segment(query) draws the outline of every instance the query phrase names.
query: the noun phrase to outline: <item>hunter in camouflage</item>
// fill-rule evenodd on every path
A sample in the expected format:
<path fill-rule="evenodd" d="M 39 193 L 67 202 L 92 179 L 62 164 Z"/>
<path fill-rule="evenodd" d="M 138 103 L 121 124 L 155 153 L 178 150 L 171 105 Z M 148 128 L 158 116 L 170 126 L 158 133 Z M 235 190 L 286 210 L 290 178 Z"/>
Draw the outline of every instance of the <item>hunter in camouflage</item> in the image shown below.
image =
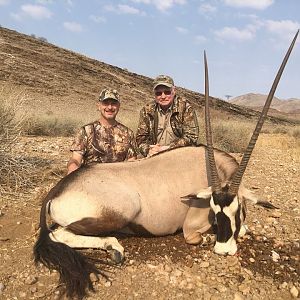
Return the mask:
<path fill-rule="evenodd" d="M 99 120 L 81 127 L 75 137 L 74 141 L 70 150 L 72 151 L 76 151 L 82 154 L 84 159 L 83 164 L 88 164 L 92 162 L 109 163 L 127 160 L 136 157 L 134 133 L 129 128 L 118 122 L 113 127 L 108 127 L 102 126 Z"/>
<path fill-rule="evenodd" d="M 124 125 L 116 121 L 116 117 L 120 107 L 120 99 L 119 94 L 116 90 L 108 89 L 104 89 L 101 93 L 97 105 L 100 115 L 99 120 L 95 121 L 80 128 L 75 136 L 73 143 L 71 147 L 72 155 L 68 163 L 68 173 L 72 172 L 82 165 L 85 165 L 93 162 L 104 163 L 110 163 L 128 160 L 135 159 L 137 155 L 134 135 L 132 131 Z"/>
<path fill-rule="evenodd" d="M 152 100 L 141 109 L 139 123 L 136 135 L 136 140 L 139 151 L 143 156 L 149 156 L 166 149 L 192 145 L 196 145 L 198 140 L 199 130 L 198 122 L 194 108 L 191 105 L 186 99 L 182 98 L 175 93 L 175 88 L 173 79 L 171 77 L 164 75 L 159 75 L 154 81 L 154 87 L 155 101 Z"/>

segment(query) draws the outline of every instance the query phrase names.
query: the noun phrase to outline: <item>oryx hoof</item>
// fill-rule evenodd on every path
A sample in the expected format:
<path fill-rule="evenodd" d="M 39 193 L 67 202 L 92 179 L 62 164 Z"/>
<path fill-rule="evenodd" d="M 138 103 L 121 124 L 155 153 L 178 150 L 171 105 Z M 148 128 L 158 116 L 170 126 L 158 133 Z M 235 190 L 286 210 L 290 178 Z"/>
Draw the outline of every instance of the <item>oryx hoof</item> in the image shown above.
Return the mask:
<path fill-rule="evenodd" d="M 122 264 L 124 260 L 124 255 L 123 257 L 122 253 L 117 250 L 113 249 L 109 250 L 108 251 L 108 252 L 110 255 L 112 261 L 116 264 Z"/>

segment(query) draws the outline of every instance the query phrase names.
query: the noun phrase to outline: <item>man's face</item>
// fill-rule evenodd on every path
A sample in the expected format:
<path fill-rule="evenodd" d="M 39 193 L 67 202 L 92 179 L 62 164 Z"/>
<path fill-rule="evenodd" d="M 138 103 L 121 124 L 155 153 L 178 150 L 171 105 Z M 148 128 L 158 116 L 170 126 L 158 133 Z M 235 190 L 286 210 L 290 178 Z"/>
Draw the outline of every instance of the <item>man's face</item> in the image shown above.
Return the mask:
<path fill-rule="evenodd" d="M 174 100 L 175 94 L 175 87 L 169 87 L 161 85 L 160 85 L 156 87 L 154 91 L 155 95 L 155 99 L 156 101 L 161 107 L 164 110 L 168 109 L 172 104 Z"/>
<path fill-rule="evenodd" d="M 120 102 L 117 101 L 113 99 L 107 99 L 103 101 L 101 101 L 98 103 L 98 107 L 102 117 L 107 120 L 114 120 L 116 117 L 118 113 L 120 106 Z"/>

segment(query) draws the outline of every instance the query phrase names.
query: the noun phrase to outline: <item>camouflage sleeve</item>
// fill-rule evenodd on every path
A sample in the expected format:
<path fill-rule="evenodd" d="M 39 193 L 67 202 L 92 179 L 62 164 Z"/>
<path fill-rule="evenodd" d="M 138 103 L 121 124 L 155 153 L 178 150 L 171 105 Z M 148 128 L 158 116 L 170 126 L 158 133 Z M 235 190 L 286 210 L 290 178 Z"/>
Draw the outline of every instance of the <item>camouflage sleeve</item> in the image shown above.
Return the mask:
<path fill-rule="evenodd" d="M 133 158 L 136 159 L 137 157 L 137 148 L 135 139 L 134 134 L 132 130 L 129 130 L 128 135 L 129 133 L 129 146 L 126 158 L 126 160 Z"/>
<path fill-rule="evenodd" d="M 147 116 L 146 109 L 144 108 L 140 111 L 140 115 L 139 122 L 136 134 L 136 142 L 138 149 L 138 150 L 142 155 L 146 157 L 149 151 L 150 146 L 151 142 L 150 129 L 150 121 Z"/>
<path fill-rule="evenodd" d="M 188 103 L 185 111 L 183 114 L 183 135 L 182 137 L 175 140 L 170 144 L 170 148 L 174 148 L 184 146 L 197 145 L 198 138 L 199 134 L 199 127 L 196 113 L 193 107 Z"/>
<path fill-rule="evenodd" d="M 75 135 L 73 142 L 71 146 L 70 151 L 74 151 L 78 152 L 82 155 L 84 155 L 86 153 L 87 143 L 87 137 L 85 129 L 82 126 L 77 132 Z"/>

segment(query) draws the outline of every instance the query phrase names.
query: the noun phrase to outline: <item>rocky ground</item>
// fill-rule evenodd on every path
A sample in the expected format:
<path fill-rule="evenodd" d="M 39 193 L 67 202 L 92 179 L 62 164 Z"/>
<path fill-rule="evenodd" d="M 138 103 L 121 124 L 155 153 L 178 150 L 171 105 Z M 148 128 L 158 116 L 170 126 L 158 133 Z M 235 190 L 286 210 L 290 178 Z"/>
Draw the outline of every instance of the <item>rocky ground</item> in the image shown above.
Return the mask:
<path fill-rule="evenodd" d="M 93 277 L 95 293 L 90 295 L 89 299 L 218 299 L 294 299 L 300 296 L 300 205 L 299 188 L 300 152 L 294 139 L 276 135 L 262 135 L 254 152 L 244 179 L 247 187 L 280 208 L 276 210 L 269 210 L 248 204 L 247 224 L 250 232 L 239 243 L 238 255 L 224 257 L 214 254 L 211 246 L 200 247 L 185 245 L 181 232 L 173 236 L 154 238 L 124 238 L 120 241 L 126 250 L 126 261 L 121 267 L 105 267 L 110 280 L 102 278 L 98 281 Z M 59 299 L 62 291 L 57 287 L 58 277 L 57 272 L 51 272 L 42 266 L 35 268 L 32 258 L 32 247 L 35 240 L 39 215 L 41 195 L 64 174 L 70 142 L 70 138 L 23 137 L 14 149 L 15 153 L 26 153 L 30 156 L 42 159 L 44 164 L 43 172 L 39 172 L 41 184 L 35 187 L 17 194 L 1 195 L 0 206 L 0 299 Z M 95 250 L 86 250 L 85 254 L 93 258 L 106 258 L 105 253 Z"/>

